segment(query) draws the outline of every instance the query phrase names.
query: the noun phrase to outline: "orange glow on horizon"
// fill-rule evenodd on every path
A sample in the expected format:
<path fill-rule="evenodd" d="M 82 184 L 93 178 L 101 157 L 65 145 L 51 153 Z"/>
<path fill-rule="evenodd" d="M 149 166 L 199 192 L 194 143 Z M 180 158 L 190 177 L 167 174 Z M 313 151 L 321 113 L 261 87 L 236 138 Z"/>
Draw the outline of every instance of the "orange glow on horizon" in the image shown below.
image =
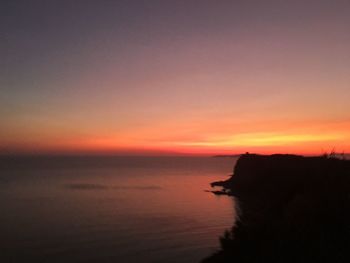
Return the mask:
<path fill-rule="evenodd" d="M 19 152 L 29 152 L 35 148 L 37 152 L 96 153 L 145 154 L 157 154 L 161 155 L 184 154 L 206 155 L 217 154 L 239 154 L 247 151 L 267 154 L 272 153 L 320 154 L 331 151 L 334 147 L 339 152 L 350 152 L 350 126 L 347 121 L 325 123 L 321 122 L 284 122 L 272 121 L 264 124 L 257 122 L 247 125 L 238 122 L 225 125 L 220 125 L 220 129 L 215 129 L 213 124 L 208 121 L 200 124 L 186 123 L 177 123 L 177 130 L 175 122 L 155 127 L 146 127 L 137 131 L 130 131 L 113 135 L 92 135 L 69 137 L 69 135 L 63 136 L 58 140 L 48 135 L 26 143 L 18 143 L 16 148 L 12 142 L 12 146 Z"/>

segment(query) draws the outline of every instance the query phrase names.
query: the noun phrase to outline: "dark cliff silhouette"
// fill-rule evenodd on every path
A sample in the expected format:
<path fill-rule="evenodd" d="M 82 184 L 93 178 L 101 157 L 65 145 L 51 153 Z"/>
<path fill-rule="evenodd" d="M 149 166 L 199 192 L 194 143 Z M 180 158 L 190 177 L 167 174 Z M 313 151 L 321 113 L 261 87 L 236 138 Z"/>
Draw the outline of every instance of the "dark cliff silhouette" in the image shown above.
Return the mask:
<path fill-rule="evenodd" d="M 241 213 L 237 224 L 220 238 L 221 250 L 201 262 L 205 263 L 222 262 L 350 262 L 350 161 L 325 156 L 319 157 L 306 157 L 294 155 L 272 155 L 268 156 L 251 154 L 245 154 L 240 157 L 234 169 L 234 175 L 226 181 L 212 183 L 212 186 L 223 186 L 223 191 L 218 193 L 232 195 L 238 199 Z"/>

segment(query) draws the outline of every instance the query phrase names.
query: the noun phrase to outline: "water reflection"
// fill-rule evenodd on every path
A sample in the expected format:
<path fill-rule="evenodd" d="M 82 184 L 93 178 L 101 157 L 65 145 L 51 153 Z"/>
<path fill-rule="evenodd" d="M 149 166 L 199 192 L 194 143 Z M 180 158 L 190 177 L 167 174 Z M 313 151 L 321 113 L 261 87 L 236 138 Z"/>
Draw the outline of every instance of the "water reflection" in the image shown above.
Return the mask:
<path fill-rule="evenodd" d="M 82 160 L 76 165 L 71 166 L 62 164 L 57 164 L 40 168 L 39 161 L 29 169 L 2 169 L 0 176 L 7 183 L 0 186 L 0 205 L 2 209 L 0 216 L 0 257 L 1 262 L 169 262 L 196 262 L 218 249 L 218 236 L 232 225 L 234 215 L 232 199 L 225 196 L 218 197 L 204 191 L 212 181 L 226 179 L 233 166 L 231 159 L 209 158 L 163 158 L 159 159 L 127 159 L 129 166 L 119 160 L 120 166 L 109 160 L 107 166 L 95 167 L 90 163 L 87 168 L 82 165 Z M 74 160 L 69 160 L 70 164 L 74 164 Z"/>
<path fill-rule="evenodd" d="M 126 186 L 128 185 L 122 186 L 113 186 L 97 184 L 89 183 L 76 183 L 72 184 L 68 184 L 64 186 L 66 187 L 73 190 L 105 190 L 109 189 L 116 190 L 152 190 L 150 191 L 157 190 L 162 190 L 162 187 L 158 186 L 152 186 L 154 185 L 146 186 Z"/>

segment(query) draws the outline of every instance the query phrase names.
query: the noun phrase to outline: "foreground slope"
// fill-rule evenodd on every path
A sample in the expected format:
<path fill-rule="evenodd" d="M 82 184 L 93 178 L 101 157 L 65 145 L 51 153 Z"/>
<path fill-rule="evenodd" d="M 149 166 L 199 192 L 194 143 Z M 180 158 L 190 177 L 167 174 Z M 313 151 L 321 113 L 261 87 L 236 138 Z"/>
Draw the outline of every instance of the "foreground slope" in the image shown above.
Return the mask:
<path fill-rule="evenodd" d="M 265 155 L 245 154 L 240 157 L 234 169 L 234 175 L 227 181 L 213 183 L 212 186 L 222 186 L 224 192 L 234 196 L 239 200 L 241 214 L 238 223 L 220 238 L 221 250 L 202 261 L 206 263 L 215 262 L 322 262 L 350 262 L 350 161 L 326 157 L 306 157 L 294 155 Z"/>

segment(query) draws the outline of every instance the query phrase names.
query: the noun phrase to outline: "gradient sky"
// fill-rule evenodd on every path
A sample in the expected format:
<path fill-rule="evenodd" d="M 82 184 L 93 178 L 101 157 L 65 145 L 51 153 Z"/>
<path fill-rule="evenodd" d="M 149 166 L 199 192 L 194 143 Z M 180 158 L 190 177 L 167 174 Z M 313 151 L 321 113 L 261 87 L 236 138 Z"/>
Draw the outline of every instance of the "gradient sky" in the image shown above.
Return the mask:
<path fill-rule="evenodd" d="M 204 1 L 151 1 L 68 1 L 2 0 L 0 4 L 0 149 L 0 153 L 81 152 L 143 153 L 238 153 L 247 151 L 264 153 L 281 152 L 320 154 L 332 150 L 350 152 L 350 1 L 341 0 L 289 1 Z"/>

